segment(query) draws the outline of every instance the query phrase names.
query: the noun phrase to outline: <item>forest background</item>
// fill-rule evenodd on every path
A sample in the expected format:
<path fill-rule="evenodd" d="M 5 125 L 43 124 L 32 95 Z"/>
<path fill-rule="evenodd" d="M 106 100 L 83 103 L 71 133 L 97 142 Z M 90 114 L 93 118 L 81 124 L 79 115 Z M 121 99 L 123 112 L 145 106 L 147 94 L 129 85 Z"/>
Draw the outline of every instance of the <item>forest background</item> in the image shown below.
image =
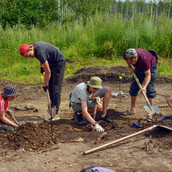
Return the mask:
<path fill-rule="evenodd" d="M 38 60 L 34 59 L 29 60 L 20 56 L 18 49 L 23 44 L 32 44 L 33 42 L 42 41 L 51 43 L 60 49 L 66 57 L 68 62 L 66 68 L 65 77 L 71 76 L 80 68 L 88 66 L 98 66 L 127 65 L 122 57 L 124 51 L 129 48 L 134 48 L 155 49 L 159 56 L 158 70 L 161 75 L 172 75 L 172 0 L 131 0 L 57 0 L 0 0 L 0 78 L 16 82 L 42 83 L 43 78 L 40 73 Z"/>

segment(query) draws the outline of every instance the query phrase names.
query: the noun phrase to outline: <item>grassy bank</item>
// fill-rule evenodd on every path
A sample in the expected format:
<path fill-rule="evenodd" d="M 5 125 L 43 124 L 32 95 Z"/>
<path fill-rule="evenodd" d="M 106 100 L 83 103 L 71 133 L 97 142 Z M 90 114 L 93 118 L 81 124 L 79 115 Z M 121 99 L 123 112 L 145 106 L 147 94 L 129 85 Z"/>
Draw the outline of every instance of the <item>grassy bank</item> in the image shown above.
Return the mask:
<path fill-rule="evenodd" d="M 45 29 L 40 29 L 34 26 L 29 30 L 23 29 L 21 25 L 16 26 L 13 28 L 6 28 L 6 30 L 0 29 L 0 78 L 1 78 L 17 82 L 24 82 L 41 83 L 43 79 L 40 73 L 38 60 L 34 59 L 29 60 L 24 58 L 19 54 L 18 50 L 21 44 L 31 44 L 37 41 L 43 41 L 48 42 L 58 47 L 65 55 L 68 61 L 65 74 L 65 77 L 71 76 L 79 69 L 83 67 L 90 66 L 119 65 L 126 65 L 126 64 L 122 57 L 124 51 L 129 48 L 138 48 L 152 49 L 156 50 L 160 58 L 159 63 L 158 70 L 161 74 L 172 75 L 172 64 L 171 60 L 172 40 L 172 33 L 171 29 L 172 21 L 166 17 L 160 15 L 158 22 L 151 21 L 144 16 L 136 16 L 131 20 L 122 19 L 121 16 L 114 16 L 97 14 L 95 17 L 89 17 L 87 23 L 83 25 L 82 18 L 79 22 L 77 21 L 63 25 L 58 25 L 54 23 L 47 25 Z"/>

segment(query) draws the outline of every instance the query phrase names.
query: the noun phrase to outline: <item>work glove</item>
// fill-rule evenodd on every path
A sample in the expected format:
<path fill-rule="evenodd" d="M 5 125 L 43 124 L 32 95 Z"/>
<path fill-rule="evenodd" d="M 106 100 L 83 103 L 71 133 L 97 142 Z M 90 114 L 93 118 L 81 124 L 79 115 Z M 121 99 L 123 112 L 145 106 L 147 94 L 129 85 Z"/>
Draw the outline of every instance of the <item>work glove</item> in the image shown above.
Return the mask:
<path fill-rule="evenodd" d="M 94 126 L 97 132 L 104 132 L 104 130 L 100 125 L 96 123 L 95 126 Z"/>
<path fill-rule="evenodd" d="M 99 104 L 101 99 L 99 98 L 101 97 L 95 97 L 96 103 Z"/>
<path fill-rule="evenodd" d="M 47 86 L 43 86 L 44 91 L 47 92 L 48 89 L 49 91 L 49 87 Z"/>
<path fill-rule="evenodd" d="M 40 72 L 43 74 L 45 71 L 43 67 L 40 67 Z"/>

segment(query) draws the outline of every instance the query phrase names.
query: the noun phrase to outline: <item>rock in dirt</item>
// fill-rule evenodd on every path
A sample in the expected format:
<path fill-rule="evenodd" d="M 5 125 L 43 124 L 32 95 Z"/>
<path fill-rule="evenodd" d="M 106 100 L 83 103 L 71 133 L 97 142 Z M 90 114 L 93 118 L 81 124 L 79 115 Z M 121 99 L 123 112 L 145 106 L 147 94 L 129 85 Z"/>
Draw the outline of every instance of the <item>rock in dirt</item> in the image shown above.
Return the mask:
<path fill-rule="evenodd" d="M 35 112 L 38 112 L 39 110 L 36 106 L 32 104 L 26 103 L 26 104 L 12 105 L 14 106 L 11 106 L 15 108 L 15 110 L 19 110 L 23 111 L 32 110 Z"/>
<path fill-rule="evenodd" d="M 74 142 L 83 142 L 84 140 L 84 139 L 80 137 L 78 138 L 77 138 L 73 140 L 70 141 Z"/>

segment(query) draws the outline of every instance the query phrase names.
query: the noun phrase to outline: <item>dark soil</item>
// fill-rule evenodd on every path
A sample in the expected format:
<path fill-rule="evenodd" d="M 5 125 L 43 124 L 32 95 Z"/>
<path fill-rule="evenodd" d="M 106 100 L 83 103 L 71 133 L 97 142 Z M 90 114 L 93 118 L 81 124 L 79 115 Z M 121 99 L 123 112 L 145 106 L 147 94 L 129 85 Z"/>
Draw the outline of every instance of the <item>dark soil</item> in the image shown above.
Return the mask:
<path fill-rule="evenodd" d="M 157 83 L 157 90 L 156 105 L 160 107 L 162 114 L 154 116 L 154 122 L 150 123 L 146 123 L 145 118 L 146 113 L 143 108 L 145 101 L 141 94 L 138 97 L 137 112 L 135 116 L 123 116 L 122 112 L 130 107 L 130 99 L 128 93 L 131 78 L 126 67 L 117 66 L 115 67 L 90 67 L 79 70 L 73 77 L 67 78 L 64 80 L 60 113 L 61 119 L 53 123 L 52 127 L 50 123 L 44 121 L 44 119 L 38 117 L 47 109 L 47 102 L 46 95 L 43 91 L 40 85 L 14 83 L 0 79 L 0 90 L 3 91 L 4 86 L 8 84 L 12 84 L 16 85 L 20 95 L 11 103 L 11 108 L 14 112 L 16 119 L 20 122 L 25 122 L 11 133 L 0 133 L 0 149 L 6 151 L 6 153 L 1 152 L 2 157 L 7 157 L 7 152 L 10 151 L 24 150 L 25 152 L 35 152 L 36 156 L 38 156 L 39 152 L 50 152 L 53 146 L 64 144 L 69 145 L 79 143 L 81 151 L 80 154 L 89 146 L 94 147 L 98 144 L 112 141 L 142 130 L 154 125 L 164 125 L 172 128 L 172 120 L 170 119 L 157 122 L 157 120 L 164 116 L 170 116 L 172 115 L 168 107 L 165 102 L 166 98 L 170 96 L 172 89 L 171 85 L 172 81 L 172 76 L 167 77 L 159 76 Z M 113 97 L 112 96 L 108 111 L 108 116 L 116 121 L 116 124 L 112 125 L 99 120 L 101 114 L 97 114 L 96 119 L 105 130 L 107 134 L 106 137 L 101 137 L 100 134 L 93 129 L 90 124 L 83 126 L 77 125 L 73 119 L 73 112 L 68 106 L 69 94 L 78 83 L 88 80 L 92 76 L 98 76 L 102 78 L 104 85 L 108 85 L 112 89 L 112 93 L 121 90 L 125 91 L 125 96 Z M 146 132 L 136 138 L 134 142 L 137 143 L 136 139 L 141 138 L 148 139 L 147 143 L 139 142 L 142 146 L 131 146 L 136 144 L 130 144 L 131 147 L 127 150 L 124 143 L 123 147 L 125 151 L 146 151 L 148 152 L 153 150 L 157 153 L 164 151 L 168 151 L 172 149 L 172 132 L 167 129 L 157 127 L 157 128 Z M 119 157 L 119 161 L 116 159 L 117 164 L 110 166 L 114 169 L 118 169 L 120 171 L 137 171 L 135 167 L 131 165 L 126 168 L 130 169 L 128 170 L 119 165 L 123 163 L 120 159 L 121 153 L 120 148 L 116 148 L 117 152 L 116 153 Z M 39 112 L 34 112 L 31 110 L 23 111 L 17 110 L 13 107 L 23 103 L 31 103 L 39 107 Z M 99 166 L 104 166 L 108 167 L 108 157 L 107 160 L 101 161 L 100 162 Z M 80 168 L 85 167 L 84 162 L 89 162 L 89 156 L 88 158 L 80 162 Z M 66 167 L 64 163 L 65 157 L 60 165 L 62 169 L 61 171 L 66 171 Z M 49 166 L 46 163 L 47 171 L 59 171 L 56 166 L 56 170 Z M 141 128 L 133 127 L 133 121 L 139 124 L 143 124 Z M 77 165 L 68 171 L 79 171 Z M 35 163 L 34 168 L 28 167 L 32 171 L 38 171 Z M 109 162 L 113 156 L 113 152 L 109 153 Z M 71 162 L 75 160 L 72 156 L 67 158 Z M 144 167 L 150 165 L 143 164 L 139 169 L 144 169 Z M 61 146 L 61 151 L 66 151 L 65 145 L 63 149 Z M 100 154 L 106 156 L 101 150 Z M 118 76 L 123 76 L 121 81 Z M 141 154 L 138 158 L 141 162 Z M 168 167 L 167 171 L 171 167 L 168 163 Z M 135 162 L 138 159 L 135 156 Z M 155 165 L 158 170 L 158 164 Z M 164 167 L 159 168 L 161 171 Z M 78 140 L 82 138 L 82 142 Z M 52 152 L 52 156 L 56 156 Z M 23 165 L 20 169 L 24 169 Z M 169 155 L 164 155 L 167 156 L 167 161 Z M 127 140 L 125 143 L 129 143 Z M 107 163 L 101 163 L 105 161 Z M 16 165 L 16 169 L 19 169 Z"/>

